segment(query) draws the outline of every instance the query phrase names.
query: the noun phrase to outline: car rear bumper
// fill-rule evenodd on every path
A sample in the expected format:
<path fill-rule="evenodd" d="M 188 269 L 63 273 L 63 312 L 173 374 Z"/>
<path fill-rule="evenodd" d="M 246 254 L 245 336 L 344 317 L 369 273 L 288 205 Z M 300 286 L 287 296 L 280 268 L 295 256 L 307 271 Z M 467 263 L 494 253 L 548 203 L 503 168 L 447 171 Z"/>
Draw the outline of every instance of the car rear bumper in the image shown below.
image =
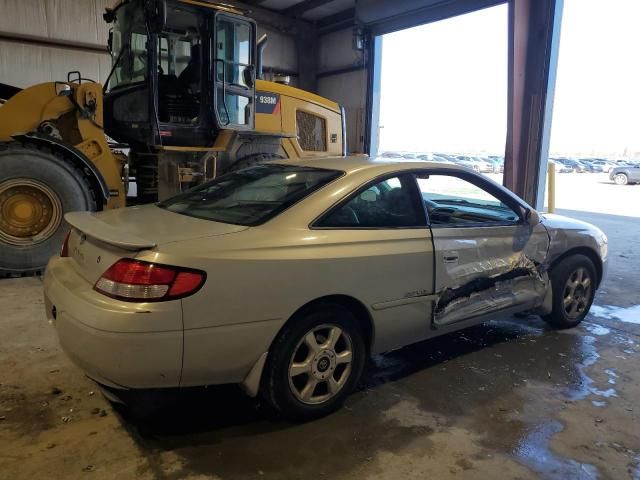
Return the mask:
<path fill-rule="evenodd" d="M 55 326 L 61 346 L 70 359 L 90 377 L 102 384 L 115 388 L 155 388 L 179 386 L 182 366 L 183 346 L 182 318 L 180 301 L 149 303 L 130 303 L 111 299 L 94 291 L 91 285 L 74 270 L 70 258 L 54 257 L 48 264 L 44 277 L 45 310 L 48 319 Z"/>

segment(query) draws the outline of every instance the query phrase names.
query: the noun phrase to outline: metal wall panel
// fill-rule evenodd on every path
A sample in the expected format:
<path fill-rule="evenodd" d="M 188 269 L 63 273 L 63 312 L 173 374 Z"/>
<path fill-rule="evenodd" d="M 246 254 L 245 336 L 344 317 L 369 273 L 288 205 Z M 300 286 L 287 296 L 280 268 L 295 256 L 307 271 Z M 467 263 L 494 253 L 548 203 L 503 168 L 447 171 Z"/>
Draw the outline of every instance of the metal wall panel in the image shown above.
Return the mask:
<path fill-rule="evenodd" d="M 318 55 L 318 90 L 319 94 L 337 102 L 345 108 L 347 129 L 347 142 L 348 150 L 353 153 L 362 153 L 366 151 L 364 143 L 366 124 L 366 111 L 368 75 L 365 65 L 364 53 L 358 50 L 354 50 L 352 42 L 353 34 L 353 28 L 346 28 L 320 37 L 317 47 Z"/>
<path fill-rule="evenodd" d="M 3 0 L 3 13 L 0 17 L 0 33 L 55 40 L 60 40 L 88 45 L 105 46 L 109 27 L 101 20 L 104 9 L 112 4 L 114 0 Z"/>
<path fill-rule="evenodd" d="M 318 45 L 318 71 L 321 72 L 362 64 L 362 52 L 353 50 L 352 45 L 353 30 L 349 28 L 321 36 Z"/>
<path fill-rule="evenodd" d="M 259 26 L 258 31 L 258 38 L 265 32 L 268 37 L 268 43 L 265 51 L 264 66 L 279 69 L 286 71 L 297 71 L 297 54 L 295 42 L 292 36 L 283 34 L 272 29 L 264 28 Z"/>
<path fill-rule="evenodd" d="M 74 70 L 80 70 L 83 76 L 98 81 L 103 81 L 109 72 L 110 64 L 110 56 L 106 53 L 102 54 L 15 42 L 0 41 L 0 82 L 23 88 L 34 84 L 51 81 L 67 79 L 67 72 Z"/>

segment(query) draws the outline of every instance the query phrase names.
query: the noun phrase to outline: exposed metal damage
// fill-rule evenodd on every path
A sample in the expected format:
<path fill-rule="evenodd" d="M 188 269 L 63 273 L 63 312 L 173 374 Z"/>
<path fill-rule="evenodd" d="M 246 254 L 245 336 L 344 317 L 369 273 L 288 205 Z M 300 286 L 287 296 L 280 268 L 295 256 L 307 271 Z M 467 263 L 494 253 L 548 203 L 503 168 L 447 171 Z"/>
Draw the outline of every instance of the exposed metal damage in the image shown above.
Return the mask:
<path fill-rule="evenodd" d="M 490 261 L 484 261 L 484 270 L 491 268 L 500 272 L 490 276 L 477 277 L 455 288 L 444 289 L 434 306 L 434 326 L 443 325 L 508 308 L 514 305 L 530 304 L 530 309 L 542 306 L 548 284 L 548 277 L 543 265 L 534 261 L 522 254 L 518 259 L 510 263 L 502 261 L 500 266 L 492 265 Z"/>

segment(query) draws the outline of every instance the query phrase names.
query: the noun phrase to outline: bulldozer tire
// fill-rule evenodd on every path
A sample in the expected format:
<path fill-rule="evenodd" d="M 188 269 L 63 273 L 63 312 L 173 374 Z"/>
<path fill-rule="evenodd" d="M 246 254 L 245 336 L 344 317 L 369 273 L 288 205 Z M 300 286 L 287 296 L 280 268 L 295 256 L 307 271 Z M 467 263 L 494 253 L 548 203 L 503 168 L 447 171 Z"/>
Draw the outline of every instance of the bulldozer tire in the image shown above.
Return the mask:
<path fill-rule="evenodd" d="M 65 213 L 75 211 L 96 211 L 95 197 L 85 175 L 70 162 L 56 152 L 32 145 L 10 144 L 0 146 L 0 276 L 17 276 L 42 272 L 51 256 L 59 251 L 68 229 L 63 217 Z"/>
<path fill-rule="evenodd" d="M 244 157 L 233 163 L 229 171 L 235 171 L 253 166 L 262 163 L 268 162 L 274 160 L 280 160 L 286 158 L 278 154 L 255 154 Z"/>

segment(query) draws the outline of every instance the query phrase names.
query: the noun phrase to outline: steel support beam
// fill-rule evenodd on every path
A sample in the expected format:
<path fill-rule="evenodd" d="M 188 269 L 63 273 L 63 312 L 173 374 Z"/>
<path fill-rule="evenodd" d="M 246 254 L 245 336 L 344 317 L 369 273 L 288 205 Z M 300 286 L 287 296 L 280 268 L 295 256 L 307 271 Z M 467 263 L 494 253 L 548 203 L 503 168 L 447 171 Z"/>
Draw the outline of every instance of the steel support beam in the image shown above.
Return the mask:
<path fill-rule="evenodd" d="M 319 7 L 323 6 L 333 1 L 334 0 L 304 0 L 300 2 L 295 4 L 290 7 L 285 9 L 282 13 L 287 16 L 299 17 L 308 11 L 312 10 Z"/>
<path fill-rule="evenodd" d="M 505 156 L 504 185 L 532 205 L 540 207 L 543 199 L 539 192 L 539 183 L 544 183 L 553 98 L 562 7 L 562 0 L 509 0 L 508 97 L 508 120 Z"/>
<path fill-rule="evenodd" d="M 316 28 L 300 20 L 296 20 L 297 25 L 295 38 L 298 68 L 298 87 L 305 90 L 317 92 L 317 61 L 318 37 Z"/>

